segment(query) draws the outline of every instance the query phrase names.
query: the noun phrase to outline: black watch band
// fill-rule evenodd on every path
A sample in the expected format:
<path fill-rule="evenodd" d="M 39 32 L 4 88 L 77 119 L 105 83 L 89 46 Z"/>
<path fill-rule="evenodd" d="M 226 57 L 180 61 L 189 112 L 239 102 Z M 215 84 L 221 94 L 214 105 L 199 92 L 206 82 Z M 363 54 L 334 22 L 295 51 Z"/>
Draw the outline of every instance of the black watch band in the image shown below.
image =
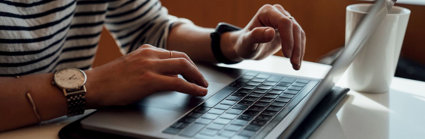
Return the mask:
<path fill-rule="evenodd" d="M 228 32 L 240 30 L 240 28 L 223 22 L 220 22 L 217 26 L 215 30 L 215 31 L 210 34 L 211 40 L 211 48 L 214 56 L 218 63 L 233 64 L 241 62 L 239 61 L 233 61 L 225 57 L 222 51 L 220 43 L 221 41 L 221 35 L 226 32 Z"/>

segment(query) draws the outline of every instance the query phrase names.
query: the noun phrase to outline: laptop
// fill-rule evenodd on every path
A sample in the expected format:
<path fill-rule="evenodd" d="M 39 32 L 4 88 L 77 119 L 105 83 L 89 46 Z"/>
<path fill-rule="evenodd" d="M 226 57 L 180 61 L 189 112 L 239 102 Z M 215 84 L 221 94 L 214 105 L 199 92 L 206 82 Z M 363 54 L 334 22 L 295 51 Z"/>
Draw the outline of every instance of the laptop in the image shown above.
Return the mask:
<path fill-rule="evenodd" d="M 197 97 L 177 92 L 163 92 L 152 95 L 135 104 L 123 107 L 113 107 L 99 110 L 81 121 L 82 128 L 126 136 L 140 138 L 247 138 L 287 138 L 313 109 L 328 93 L 351 63 L 375 29 L 386 15 L 388 0 L 377 0 L 369 10 L 369 14 L 364 17 L 353 33 L 347 45 L 334 62 L 331 68 L 323 79 L 316 79 L 272 73 L 230 68 L 200 66 L 199 68 L 210 82 L 208 95 L 204 97 Z"/>

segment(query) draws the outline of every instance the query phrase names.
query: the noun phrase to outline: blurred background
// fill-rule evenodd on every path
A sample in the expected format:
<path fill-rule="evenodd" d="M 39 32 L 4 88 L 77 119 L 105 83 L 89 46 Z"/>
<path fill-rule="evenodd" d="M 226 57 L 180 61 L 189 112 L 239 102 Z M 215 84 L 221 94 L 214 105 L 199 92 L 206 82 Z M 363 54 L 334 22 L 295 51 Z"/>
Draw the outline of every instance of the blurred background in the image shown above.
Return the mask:
<path fill-rule="evenodd" d="M 196 24 L 200 26 L 214 28 L 218 22 L 227 22 L 241 27 L 245 26 L 261 6 L 268 3 L 273 4 L 277 3 L 282 5 L 286 10 L 290 12 L 301 25 L 305 31 L 307 38 L 305 60 L 309 61 L 318 62 L 328 54 L 334 50 L 344 45 L 345 25 L 345 7 L 350 4 L 359 3 L 365 3 L 364 1 L 344 0 L 249 0 L 161 0 L 162 4 L 168 9 L 170 14 L 192 20 Z M 411 13 L 404 41 L 398 66 L 396 72 L 396 76 L 425 81 L 425 5 L 403 4 L 397 4 L 396 5 L 410 9 Z M 107 31 L 103 30 L 99 48 L 94 65 L 95 66 L 101 65 L 120 56 L 115 43 Z M 275 55 L 282 55 L 280 52 Z"/>

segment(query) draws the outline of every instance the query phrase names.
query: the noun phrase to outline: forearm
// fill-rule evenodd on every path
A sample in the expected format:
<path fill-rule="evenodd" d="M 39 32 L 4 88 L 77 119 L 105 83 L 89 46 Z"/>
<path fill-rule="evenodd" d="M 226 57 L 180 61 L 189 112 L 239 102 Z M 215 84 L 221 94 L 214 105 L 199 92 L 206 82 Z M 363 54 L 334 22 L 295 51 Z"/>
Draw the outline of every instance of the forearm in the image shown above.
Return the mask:
<path fill-rule="evenodd" d="M 211 28 L 204 28 L 191 24 L 182 24 L 172 28 L 170 32 L 167 42 L 167 48 L 170 50 L 182 51 L 189 55 L 194 61 L 215 63 L 216 60 L 212 52 L 211 45 L 211 41 L 210 34 L 215 30 Z M 237 33 L 229 33 L 231 32 L 222 34 L 221 39 L 221 49 L 224 55 L 229 59 L 237 59 L 235 52 L 234 47 L 230 47 L 235 43 L 237 37 Z"/>
<path fill-rule="evenodd" d="M 59 89 L 54 85 L 52 83 L 53 73 L 45 73 L 43 74 L 37 74 L 22 76 L 18 78 L 8 77 L 0 77 L 0 86 L 1 90 L 0 95 L 0 131 L 12 129 L 20 127 L 37 123 L 39 120 L 33 110 L 33 105 L 36 107 L 39 116 L 41 121 L 47 120 L 66 115 L 67 111 L 67 106 L 65 97 L 60 89 Z M 34 102 L 32 105 L 26 96 L 28 92 L 31 96 Z M 88 82 L 86 85 L 88 90 L 92 88 Z M 91 97 L 90 92 L 89 91 L 85 97 Z M 86 98 L 89 104 L 90 98 Z"/>

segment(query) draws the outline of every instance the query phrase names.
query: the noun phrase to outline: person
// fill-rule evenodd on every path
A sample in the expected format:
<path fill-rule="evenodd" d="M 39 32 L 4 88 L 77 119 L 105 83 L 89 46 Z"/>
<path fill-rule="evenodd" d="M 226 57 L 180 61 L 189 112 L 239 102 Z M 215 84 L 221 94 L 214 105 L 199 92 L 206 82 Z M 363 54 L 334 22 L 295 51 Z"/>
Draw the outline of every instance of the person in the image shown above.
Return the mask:
<path fill-rule="evenodd" d="M 137 101 L 144 97 L 159 91 L 177 91 L 197 96 L 206 95 L 208 83 L 193 62 L 226 63 L 236 63 L 246 59 L 260 60 L 281 50 L 283 54 L 290 59 L 294 69 L 299 70 L 304 55 L 306 38 L 303 30 L 294 18 L 279 4 L 272 5 L 268 4 L 262 6 L 245 27 L 238 29 L 229 25 L 223 25 L 227 30 L 200 27 L 195 25 L 188 20 L 169 15 L 166 8 L 157 0 L 85 1 L 81 0 L 59 1 L 50 0 L 38 1 L 0 1 L 0 116 L 0 131 L 8 130 L 33 124 L 46 120 L 66 115 L 81 114 L 84 109 L 115 105 L 126 105 Z M 103 27 L 109 29 L 120 47 L 121 52 L 125 55 L 104 65 L 94 68 L 90 68 L 93 61 L 99 39 L 100 33 Z M 71 68 L 82 69 L 79 73 Z M 76 83 L 80 85 L 75 89 Z M 181 74 L 183 78 L 176 76 Z M 71 95 L 77 91 L 77 95 Z"/>

